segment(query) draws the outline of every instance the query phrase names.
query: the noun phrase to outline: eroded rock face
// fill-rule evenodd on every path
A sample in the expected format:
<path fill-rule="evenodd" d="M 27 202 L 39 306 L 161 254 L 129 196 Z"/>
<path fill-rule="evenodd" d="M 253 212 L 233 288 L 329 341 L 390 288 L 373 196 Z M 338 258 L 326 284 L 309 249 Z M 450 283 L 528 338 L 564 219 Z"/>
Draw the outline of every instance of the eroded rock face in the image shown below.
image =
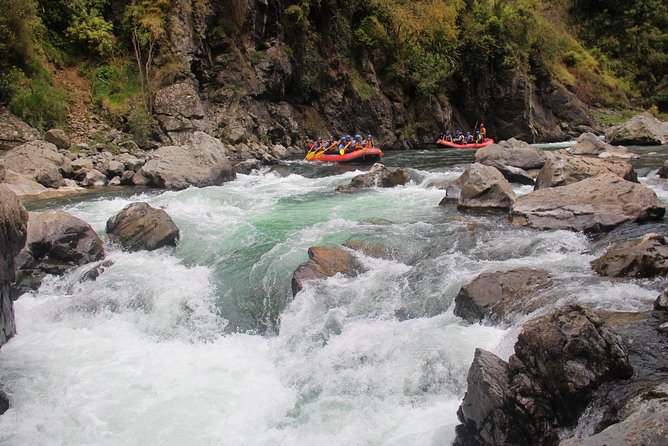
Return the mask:
<path fill-rule="evenodd" d="M 612 173 L 628 181 L 638 182 L 636 173 L 631 164 L 625 162 L 578 156 L 571 155 L 563 151 L 546 153 L 546 159 L 545 164 L 537 176 L 535 186 L 535 190 L 572 184 L 587 178 L 607 173 Z"/>
<path fill-rule="evenodd" d="M 353 277 L 360 273 L 363 269 L 352 253 L 344 249 L 336 247 L 312 247 L 308 249 L 309 260 L 298 267 L 295 271 L 292 278 L 292 292 L 294 296 L 303 289 L 304 283 L 308 280 L 321 279 L 333 276 L 338 273 Z"/>
<path fill-rule="evenodd" d="M 606 131 L 606 141 L 611 144 L 616 145 L 659 145 L 667 143 L 664 136 L 662 123 L 649 113 L 643 113 L 635 116 L 625 123 L 611 128 Z"/>
<path fill-rule="evenodd" d="M 151 159 L 145 163 L 139 172 L 144 177 L 148 179 L 150 183 L 158 187 L 170 189 L 183 189 L 190 186 L 203 187 L 222 184 L 235 178 L 235 174 L 230 163 L 225 155 L 227 149 L 220 141 L 202 132 L 196 132 L 200 137 L 196 138 L 197 142 L 184 146 L 170 146 L 162 147 L 153 152 Z M 136 185 L 139 182 L 133 180 Z"/>
<path fill-rule="evenodd" d="M 492 445 L 507 444 L 530 445 L 556 445 L 559 441 L 559 430 L 574 426 L 597 388 L 608 382 L 630 378 L 633 372 L 624 342 L 595 313 L 577 305 L 570 305 L 528 322 L 519 335 L 514 354 L 507 363 L 489 353 L 476 352 L 476 359 L 469 374 L 467 393 L 457 415 L 462 423 L 457 429 L 456 445 Z"/>
<path fill-rule="evenodd" d="M 142 250 L 154 250 L 166 246 L 176 246 L 180 235 L 179 230 L 171 218 L 164 210 L 153 208 L 146 203 L 138 202 L 129 205 L 108 220 L 106 224 L 106 231 L 112 240 L 119 242 L 123 247 L 131 251 Z"/>
<path fill-rule="evenodd" d="M 178 132 L 183 131 L 194 130 L 198 127 L 191 121 L 204 118 L 204 109 L 198 95 L 197 89 L 193 84 L 186 82 L 171 85 L 156 92 L 155 101 L 155 112 L 164 129 L 168 132 Z"/>
<path fill-rule="evenodd" d="M 663 235 L 653 233 L 639 239 L 621 242 L 613 246 L 602 256 L 591 262 L 592 268 L 599 274 L 603 276 L 622 277 L 640 277 L 647 278 L 662 275 L 668 275 L 668 246 Z"/>
<path fill-rule="evenodd" d="M 16 257 L 17 275 L 17 289 L 22 292 L 38 288 L 46 274 L 62 275 L 72 267 L 99 260 L 105 256 L 102 242 L 90 225 L 82 220 L 63 211 L 45 211 L 43 212 L 30 212 L 28 227 L 28 234 L 25 246 Z"/>
<path fill-rule="evenodd" d="M 21 204 L 17 196 L 4 186 L 0 184 L 0 254 L 0 300 L 0 347 L 15 334 L 15 326 L 13 302 L 10 284 L 15 280 L 15 264 L 14 259 L 24 246 L 27 235 L 27 229 L 28 213 Z"/>
<path fill-rule="evenodd" d="M 504 165 L 520 168 L 525 170 L 538 169 L 543 167 L 545 160 L 544 152 L 529 145 L 528 143 L 512 139 L 478 149 L 476 153 L 476 162 L 487 165 L 492 161 L 497 161 Z"/>
<path fill-rule="evenodd" d="M 516 196 L 509 183 L 496 168 L 476 163 L 468 166 L 461 177 L 461 181 L 462 187 L 458 202 L 458 207 L 466 209 L 508 209 L 516 201 Z"/>
<path fill-rule="evenodd" d="M 535 309 L 536 305 L 531 305 L 530 300 L 532 296 L 552 285 L 551 275 L 545 270 L 525 268 L 519 268 L 513 270 L 480 274 L 471 282 L 461 288 L 455 299 L 455 305 L 454 314 L 465 319 L 470 322 L 476 322 L 486 319 L 497 321 L 505 319 L 510 313 L 522 312 L 527 313 Z"/>
<path fill-rule="evenodd" d="M 665 212 L 665 206 L 653 191 L 642 185 L 624 180 L 616 175 L 609 173 L 580 181 L 567 186 L 541 189 L 518 198 L 511 208 L 511 220 L 513 224 L 542 229 L 568 229 L 589 232 L 603 232 L 627 222 L 640 222 L 660 220 Z"/>
<path fill-rule="evenodd" d="M 363 188 L 378 187 L 388 188 L 406 184 L 410 181 L 410 177 L 407 171 L 401 168 L 389 168 L 380 163 L 375 163 L 367 173 L 358 176 L 352 179 L 350 184 L 337 187 L 337 191 L 349 191 Z"/>

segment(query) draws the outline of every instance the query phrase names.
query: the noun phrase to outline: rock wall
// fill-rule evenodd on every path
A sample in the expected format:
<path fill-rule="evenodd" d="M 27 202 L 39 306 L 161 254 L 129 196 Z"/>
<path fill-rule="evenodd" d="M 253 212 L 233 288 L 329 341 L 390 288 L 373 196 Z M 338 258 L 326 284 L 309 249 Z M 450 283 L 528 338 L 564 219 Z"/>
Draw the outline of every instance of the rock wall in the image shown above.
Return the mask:
<path fill-rule="evenodd" d="M 20 203 L 16 195 L 0 184 L 0 306 L 0 346 L 15 334 L 15 326 L 13 304 L 10 288 L 15 276 L 14 265 L 14 259 L 26 242 L 28 213 Z"/>
<path fill-rule="evenodd" d="M 161 59 L 175 61 L 180 70 L 173 82 L 186 81 L 195 86 L 203 105 L 203 115 L 161 121 L 165 134 L 177 127 L 203 130 L 229 144 L 254 143 L 293 145 L 304 146 L 302 138 L 354 132 L 371 132 L 383 146 L 406 148 L 415 143 L 431 143 L 444 128 L 472 128 L 477 120 L 484 119 L 491 135 L 503 139 L 517 137 L 528 141 L 564 139 L 579 126 L 594 126 L 594 118 L 584 105 L 562 85 L 550 84 L 538 87 L 524 67 L 481 76 L 471 92 L 454 93 L 449 98 L 443 94 L 420 98 L 379 75 L 386 61 L 383 55 L 359 54 L 360 73 L 343 61 L 330 43 L 322 42 L 319 48 L 323 62 L 318 84 L 310 87 L 314 93 L 307 101 L 301 99 L 293 81 L 301 68 L 295 63 L 283 37 L 282 15 L 285 5 L 279 0 L 238 0 L 226 2 L 179 0 L 172 3 L 168 42 L 161 50 Z M 373 91 L 360 94 L 353 79 L 360 76 Z M 172 115 L 162 107 L 160 113 L 163 117 Z"/>

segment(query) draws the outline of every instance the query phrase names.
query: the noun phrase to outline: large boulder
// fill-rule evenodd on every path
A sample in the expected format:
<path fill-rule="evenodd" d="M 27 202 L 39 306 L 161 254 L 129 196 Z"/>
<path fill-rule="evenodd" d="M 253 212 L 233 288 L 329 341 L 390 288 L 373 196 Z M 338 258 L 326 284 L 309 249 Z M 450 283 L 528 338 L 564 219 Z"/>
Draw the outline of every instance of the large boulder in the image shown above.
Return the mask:
<path fill-rule="evenodd" d="M 4 155 L 5 167 L 26 177 L 31 180 L 39 182 L 46 179 L 47 184 L 42 184 L 47 187 L 53 187 L 58 185 L 63 178 L 61 172 L 64 165 L 69 165 L 69 160 L 62 155 L 54 144 L 45 141 L 35 140 L 16 147 L 10 150 Z"/>
<path fill-rule="evenodd" d="M 0 347 L 15 334 L 15 327 L 14 312 L 11 285 L 15 278 L 15 264 L 14 259 L 24 246 L 27 234 L 28 213 L 21 204 L 17 196 L 3 185 L 0 185 L 0 251 L 3 255 L 0 255 Z"/>
<path fill-rule="evenodd" d="M 574 426 L 596 390 L 603 384 L 632 377 L 633 370 L 629 362 L 628 352 L 621 338 L 610 329 L 598 315 L 578 305 L 570 305 L 528 322 L 523 328 L 514 347 L 515 353 L 507 363 L 489 353 L 477 352 L 469 377 L 467 392 L 457 416 L 463 424 L 457 427 L 456 445 L 467 445 L 532 444 L 558 445 L 560 431 Z"/>
<path fill-rule="evenodd" d="M 587 178 L 607 173 L 612 173 L 628 181 L 638 182 L 636 173 L 631 164 L 625 162 L 571 155 L 563 151 L 546 153 L 546 159 L 545 164 L 537 176 L 534 190 L 552 187 L 563 186 L 577 182 Z"/>
<path fill-rule="evenodd" d="M 38 195 L 48 190 L 47 188 L 33 180 L 11 170 L 5 171 L 4 185 L 16 195 L 21 196 Z"/>
<path fill-rule="evenodd" d="M 367 173 L 357 176 L 352 179 L 350 184 L 338 186 L 337 191 L 349 191 L 363 188 L 378 187 L 388 188 L 406 184 L 410 181 L 410 177 L 407 171 L 401 168 L 389 168 L 380 163 L 375 163 Z"/>
<path fill-rule="evenodd" d="M 661 145 L 666 143 L 662 123 L 649 113 L 643 113 L 635 116 L 625 123 L 612 127 L 606 131 L 606 141 L 611 144 L 616 145 Z"/>
<path fill-rule="evenodd" d="M 331 277 L 339 273 L 347 276 L 354 277 L 362 271 L 362 267 L 359 262 L 351 252 L 342 248 L 336 247 L 327 247 L 317 246 L 308 249 L 309 260 L 299 265 L 293 274 L 292 281 L 292 292 L 294 296 L 302 290 L 306 281 Z"/>
<path fill-rule="evenodd" d="M 495 168 L 511 183 L 516 183 L 526 185 L 534 185 L 535 181 L 525 170 L 520 168 L 506 165 L 501 162 L 497 160 L 487 160 L 484 164 Z"/>
<path fill-rule="evenodd" d="M 137 202 L 129 205 L 108 220 L 106 224 L 106 231 L 112 240 L 118 241 L 125 248 L 133 251 L 140 250 L 154 250 L 166 246 L 176 246 L 180 235 L 179 229 L 168 214 L 163 209 L 156 209 L 144 202 Z"/>
<path fill-rule="evenodd" d="M 504 177 L 496 168 L 483 165 L 478 163 L 474 163 L 466 168 L 461 178 L 462 187 L 458 203 L 458 208 L 469 209 L 477 209 L 481 210 L 490 209 L 508 209 L 516 201 L 516 196 L 509 183 Z"/>
<path fill-rule="evenodd" d="M 1 106 L 0 107 L 0 151 L 7 150 L 21 145 L 27 142 L 39 139 L 39 132 L 24 122 Z"/>
<path fill-rule="evenodd" d="M 186 82 L 182 82 L 168 86 L 157 91 L 155 97 L 155 113 L 163 128 L 168 132 L 192 131 L 198 127 L 192 121 L 204 118 L 204 109 L 198 95 L 196 86 L 191 83 Z"/>
<path fill-rule="evenodd" d="M 642 222 L 662 219 L 665 212 L 665 206 L 652 190 L 642 185 L 624 180 L 615 174 L 607 173 L 565 186 L 541 189 L 520 197 L 510 209 L 512 224 L 542 229 L 568 229 L 589 232 L 603 232 L 627 222 Z"/>
<path fill-rule="evenodd" d="M 170 146 L 162 147 L 153 152 L 150 160 L 146 162 L 139 172 L 155 186 L 170 189 L 184 189 L 190 186 L 203 187 L 222 184 L 223 182 L 233 180 L 236 176 L 229 161 L 225 155 L 226 147 L 218 140 L 202 132 L 195 132 L 196 137 L 188 146 Z"/>
<path fill-rule="evenodd" d="M 439 204 L 439 206 L 446 206 L 449 204 L 457 204 L 461 195 L 462 185 L 462 174 L 456 179 L 448 182 L 445 186 L 446 195 Z"/>
<path fill-rule="evenodd" d="M 45 211 L 43 212 L 30 212 L 28 226 L 28 234 L 25 246 L 16 257 L 17 275 L 17 285 L 20 292 L 38 288 L 44 276 L 48 274 L 61 275 L 72 267 L 99 260 L 105 256 L 102 242 L 90 225 L 82 220 L 63 211 Z"/>
<path fill-rule="evenodd" d="M 508 364 L 493 353 L 477 348 L 467 376 L 467 391 L 457 413 L 459 419 L 463 424 L 456 427 L 457 435 L 454 445 L 459 446 L 496 445 L 515 444 L 510 436 L 512 419 L 506 407 L 506 394 L 510 386 Z"/>
<path fill-rule="evenodd" d="M 593 133 L 587 132 L 578 137 L 575 144 L 569 149 L 569 152 L 575 155 L 597 155 L 607 150 L 611 145 L 607 144 L 601 139 Z"/>
<path fill-rule="evenodd" d="M 69 138 L 65 132 L 61 129 L 54 128 L 49 130 L 45 134 L 45 140 L 55 145 L 58 149 L 65 150 L 71 146 L 71 142 Z"/>
<path fill-rule="evenodd" d="M 622 277 L 640 277 L 647 278 L 662 275 L 668 275 L 668 247 L 664 236 L 656 233 L 648 234 L 641 239 L 624 241 L 613 246 L 602 256 L 591 262 L 592 268 L 599 274 L 603 276 Z"/>
<path fill-rule="evenodd" d="M 497 161 L 504 165 L 521 168 L 525 170 L 538 169 L 542 168 L 545 160 L 543 151 L 535 148 L 525 142 L 511 138 L 510 140 L 504 141 L 485 147 L 478 149 L 476 153 L 476 162 L 483 164 L 488 164 L 492 161 Z"/>
<path fill-rule="evenodd" d="M 668 160 L 666 160 L 662 166 L 658 169 L 657 174 L 659 177 L 664 179 L 668 178 Z"/>
<path fill-rule="evenodd" d="M 478 276 L 471 282 L 463 286 L 455 298 L 455 305 L 454 314 L 465 319 L 470 322 L 478 322 L 484 319 L 495 321 L 504 320 L 509 313 L 523 312 L 527 313 L 535 309 L 536 305 L 531 304 L 531 298 L 552 285 L 551 275 L 547 271 L 540 269 L 518 268 L 513 270 L 499 272 L 483 273 Z"/>

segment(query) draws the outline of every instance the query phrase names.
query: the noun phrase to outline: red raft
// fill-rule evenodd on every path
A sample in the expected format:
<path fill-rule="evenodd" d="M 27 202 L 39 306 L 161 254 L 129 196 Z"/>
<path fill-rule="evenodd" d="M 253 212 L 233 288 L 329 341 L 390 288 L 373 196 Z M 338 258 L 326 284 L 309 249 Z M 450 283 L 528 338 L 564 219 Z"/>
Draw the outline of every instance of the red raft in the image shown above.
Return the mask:
<path fill-rule="evenodd" d="M 459 144 L 445 140 L 438 140 L 436 144 L 442 145 L 448 148 L 459 149 L 475 149 L 488 146 L 494 143 L 494 139 L 488 138 L 479 143 L 467 144 Z"/>
<path fill-rule="evenodd" d="M 313 156 L 309 157 L 308 154 L 306 159 L 310 161 L 330 162 L 347 163 L 345 162 L 364 163 L 378 162 L 384 154 L 379 148 L 374 147 L 372 148 L 363 148 L 342 155 L 338 153 L 334 154 L 323 154 L 317 153 Z"/>

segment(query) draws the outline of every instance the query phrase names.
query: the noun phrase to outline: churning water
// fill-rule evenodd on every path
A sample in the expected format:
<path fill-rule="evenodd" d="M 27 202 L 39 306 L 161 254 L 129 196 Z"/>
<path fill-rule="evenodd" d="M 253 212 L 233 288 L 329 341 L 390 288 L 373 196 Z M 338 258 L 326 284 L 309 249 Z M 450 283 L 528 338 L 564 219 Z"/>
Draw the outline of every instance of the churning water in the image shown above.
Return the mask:
<path fill-rule="evenodd" d="M 181 230 L 180 246 L 151 252 L 126 253 L 107 243 L 107 258 L 114 262 L 94 281 L 80 281 L 88 265 L 45 281 L 37 293 L 24 295 L 16 303 L 18 335 L 3 347 L 0 357 L 0 380 L 13 405 L 0 419 L 0 445 L 444 445 L 453 441 L 457 408 L 466 388 L 466 375 L 476 347 L 489 349 L 507 360 L 525 315 L 509 326 L 470 325 L 453 315 L 453 300 L 460 287 L 480 273 L 526 266 L 543 268 L 554 274 L 556 285 L 545 293 L 552 306 L 574 301 L 609 310 L 647 310 L 664 284 L 651 281 L 614 281 L 596 277 L 588 265 L 599 253 L 584 235 L 566 231 L 535 231 L 511 227 L 501 216 L 473 216 L 437 206 L 445 193 L 432 185 L 458 176 L 472 155 L 455 152 L 425 151 L 390 153 L 384 164 L 411 167 L 413 181 L 406 186 L 344 194 L 333 191 L 359 173 L 356 167 L 318 166 L 297 162 L 239 178 L 222 186 L 171 192 L 141 192 L 50 203 L 87 221 L 103 236 L 106 220 L 129 203 L 142 200 L 167 210 Z M 354 278 L 339 276 L 309 284 L 292 300 L 289 279 L 297 266 L 307 259 L 308 246 L 336 245 L 351 239 L 383 244 L 389 254 L 384 260 L 357 254 L 368 271 Z M 644 181 L 665 200 L 668 196 L 660 183 Z"/>

